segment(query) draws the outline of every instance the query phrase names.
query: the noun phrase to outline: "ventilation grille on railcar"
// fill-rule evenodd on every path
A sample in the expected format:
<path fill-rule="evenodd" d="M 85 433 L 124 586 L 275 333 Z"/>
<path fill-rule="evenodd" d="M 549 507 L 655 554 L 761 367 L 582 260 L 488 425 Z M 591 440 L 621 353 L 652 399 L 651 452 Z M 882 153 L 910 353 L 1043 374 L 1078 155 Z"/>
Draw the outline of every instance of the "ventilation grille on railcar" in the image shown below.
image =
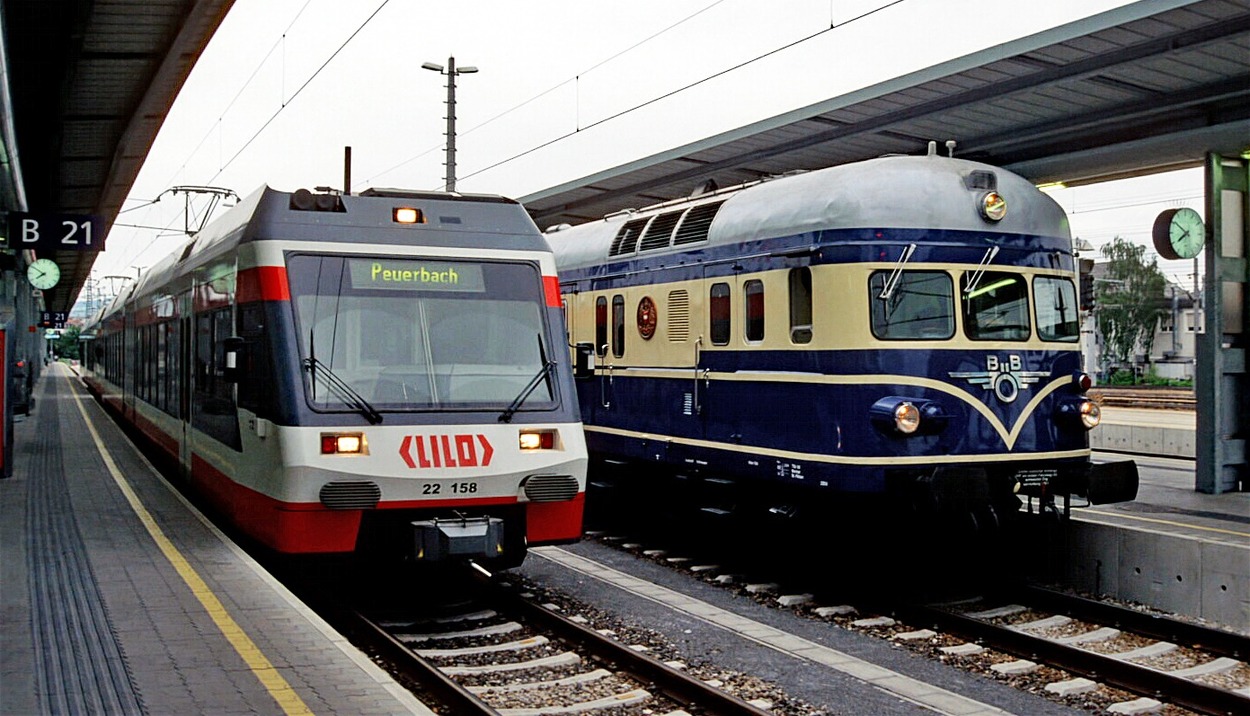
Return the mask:
<path fill-rule="evenodd" d="M 689 293 L 685 290 L 675 290 L 668 293 L 668 318 L 666 322 L 668 341 L 673 342 L 683 342 L 687 340 L 689 335 L 690 316 L 689 305 Z"/>
<path fill-rule="evenodd" d="M 330 509 L 370 509 L 375 508 L 380 500 L 381 494 L 380 488 L 376 483 L 369 481 L 338 481 L 325 484 L 321 489 L 319 495 L 321 503 Z"/>
<path fill-rule="evenodd" d="M 637 239 L 650 219 L 650 217 L 627 221 L 618 232 L 609 250 L 609 256 L 632 253 L 636 250 Z"/>
<path fill-rule="evenodd" d="M 533 502 L 548 502 L 567 501 L 573 499 L 578 493 L 578 481 L 573 475 L 534 475 L 525 480 L 523 489 L 527 499 Z"/>
<path fill-rule="evenodd" d="M 647 228 L 642 237 L 639 246 L 640 251 L 664 248 L 668 247 L 674 229 L 681 218 L 683 211 L 674 211 L 657 216 Z"/>
<path fill-rule="evenodd" d="M 677 229 L 673 241 L 674 246 L 701 242 L 707 239 L 712 221 L 724 201 L 697 206 L 690 209 Z"/>

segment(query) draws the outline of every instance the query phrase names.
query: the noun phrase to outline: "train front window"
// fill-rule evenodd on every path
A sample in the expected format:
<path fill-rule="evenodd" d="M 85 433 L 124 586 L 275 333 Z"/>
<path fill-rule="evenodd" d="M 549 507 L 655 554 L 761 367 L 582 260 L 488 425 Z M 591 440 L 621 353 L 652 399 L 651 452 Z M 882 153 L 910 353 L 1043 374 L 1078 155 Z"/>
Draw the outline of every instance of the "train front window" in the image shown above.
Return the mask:
<path fill-rule="evenodd" d="M 1038 276 L 1034 280 L 1035 311 L 1039 338 L 1048 341 L 1076 342 L 1079 338 L 1078 302 L 1075 285 L 1071 279 L 1065 278 Z"/>
<path fill-rule="evenodd" d="M 977 276 L 978 272 L 966 272 L 961 282 L 963 302 L 964 330 L 968 338 L 976 340 L 1023 341 L 1030 337 L 1030 326 L 1027 284 L 1023 276 L 1017 274 L 986 271 Z"/>
<path fill-rule="evenodd" d="M 315 358 L 314 369 L 303 371 L 306 395 L 314 410 L 360 410 L 352 391 L 378 411 L 507 409 L 553 355 L 541 315 L 545 304 L 540 272 L 533 264 L 439 259 L 412 259 L 295 255 L 288 257 L 288 274 L 298 327 L 298 347 L 304 367 Z M 520 410 L 549 409 L 554 403 L 552 378 L 549 373 L 526 398 Z M 349 387 L 348 392 L 331 385 L 336 379 Z"/>
<path fill-rule="evenodd" d="M 951 338 L 955 332 L 953 283 L 948 273 L 934 271 L 876 271 L 869 277 L 872 330 L 875 337 L 885 340 L 942 340 Z"/>

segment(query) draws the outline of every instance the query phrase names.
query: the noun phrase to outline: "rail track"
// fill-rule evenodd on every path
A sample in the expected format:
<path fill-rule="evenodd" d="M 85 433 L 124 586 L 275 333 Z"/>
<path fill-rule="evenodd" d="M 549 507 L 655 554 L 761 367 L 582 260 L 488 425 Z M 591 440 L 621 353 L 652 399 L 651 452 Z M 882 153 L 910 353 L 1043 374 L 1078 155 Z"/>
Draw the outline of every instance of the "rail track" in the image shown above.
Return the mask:
<path fill-rule="evenodd" d="M 1091 398 L 1101 405 L 1107 407 L 1124 407 L 1172 410 L 1194 410 L 1196 406 L 1196 398 L 1193 389 L 1136 387 L 1098 386 L 1089 392 Z"/>
<path fill-rule="evenodd" d="M 1043 663 L 1078 677 L 1050 684 L 1045 688 L 1060 695 L 1093 690 L 1103 683 L 1161 703 L 1168 703 L 1204 714 L 1250 713 L 1250 638 L 1121 606 L 1034 587 L 1022 588 L 995 607 L 965 605 L 961 607 L 899 606 L 895 614 L 911 624 L 925 624 L 964 640 L 966 644 L 994 649 L 1020 658 L 992 668 L 1003 673 L 1025 673 Z M 1142 703 L 1141 707 L 1158 707 L 1151 703 Z M 957 646 L 947 653 L 961 653 Z"/>
<path fill-rule="evenodd" d="M 357 635 L 367 635 L 374 648 L 385 655 L 390 665 L 430 691 L 456 714 L 502 714 L 506 716 L 537 716 L 541 714 L 585 714 L 609 708 L 612 714 L 717 714 L 727 716 L 767 716 L 765 710 L 691 676 L 628 645 L 529 600 L 524 594 L 493 582 L 479 581 L 471 601 L 458 603 L 453 613 L 435 617 L 425 614 L 377 616 L 354 612 Z"/>
<path fill-rule="evenodd" d="M 1113 604 L 1034 587 L 1022 587 L 962 606 L 933 607 L 914 603 L 896 603 L 889 597 L 861 595 L 838 607 L 814 607 L 840 601 L 836 595 L 821 596 L 823 585 L 807 583 L 788 569 L 759 563 L 726 583 L 732 588 L 750 582 L 768 585 L 786 584 L 784 593 L 802 594 L 811 606 L 804 611 L 834 614 L 834 623 L 883 638 L 962 668 L 996 675 L 1030 691 L 1041 691 L 1069 704 L 1101 703 L 1100 712 L 1140 713 L 1169 706 L 1202 714 L 1250 714 L 1250 637 Z M 643 555 L 679 552 L 652 543 L 649 549 L 632 540 L 624 546 Z M 717 557 L 705 554 L 690 562 L 716 563 Z M 721 581 L 711 573 L 696 575 L 705 581 Z M 621 545 L 622 540 L 608 537 L 604 543 Z M 784 607 L 786 596 L 771 600 Z"/>

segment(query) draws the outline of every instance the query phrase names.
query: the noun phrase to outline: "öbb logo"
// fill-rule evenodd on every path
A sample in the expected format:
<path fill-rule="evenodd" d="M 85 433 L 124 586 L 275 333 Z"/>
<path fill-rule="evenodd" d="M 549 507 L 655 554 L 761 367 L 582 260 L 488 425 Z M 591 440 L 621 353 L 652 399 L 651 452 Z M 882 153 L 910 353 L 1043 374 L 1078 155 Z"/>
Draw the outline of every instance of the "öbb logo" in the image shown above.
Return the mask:
<path fill-rule="evenodd" d="M 494 450 L 490 443 L 484 435 L 460 434 L 462 435 L 409 435 L 404 437 L 399 452 L 407 466 L 412 469 L 420 468 L 443 467 L 451 468 L 484 467 L 489 466 Z"/>

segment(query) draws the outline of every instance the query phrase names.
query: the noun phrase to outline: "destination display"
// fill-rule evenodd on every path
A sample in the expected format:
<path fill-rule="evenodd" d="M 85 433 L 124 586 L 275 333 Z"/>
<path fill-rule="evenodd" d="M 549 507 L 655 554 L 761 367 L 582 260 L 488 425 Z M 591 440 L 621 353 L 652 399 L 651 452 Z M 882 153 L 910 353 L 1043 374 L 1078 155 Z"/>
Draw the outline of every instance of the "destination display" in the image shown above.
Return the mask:
<path fill-rule="evenodd" d="M 425 290 L 471 292 L 485 292 L 483 271 L 481 265 L 464 262 L 449 262 L 425 260 L 411 260 L 349 259 L 349 269 L 352 289 Z"/>

